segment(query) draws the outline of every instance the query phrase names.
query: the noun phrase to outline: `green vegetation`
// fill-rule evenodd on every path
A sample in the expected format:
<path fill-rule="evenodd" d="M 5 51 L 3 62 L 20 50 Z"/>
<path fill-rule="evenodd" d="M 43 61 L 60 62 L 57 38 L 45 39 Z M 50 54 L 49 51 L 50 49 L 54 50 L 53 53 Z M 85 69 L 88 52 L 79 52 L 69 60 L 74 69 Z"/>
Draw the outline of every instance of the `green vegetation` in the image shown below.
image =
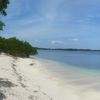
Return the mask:
<path fill-rule="evenodd" d="M 8 39 L 0 37 L 0 52 L 2 52 L 18 57 L 30 57 L 28 56 L 37 54 L 37 49 L 33 47 L 27 42 L 25 41 L 26 42 L 22 41 L 21 41 L 14 37 L 12 38 L 8 38 Z"/>
<path fill-rule="evenodd" d="M 21 41 L 14 37 L 12 38 L 8 38 L 8 39 L 0 37 L 0 53 L 3 52 L 14 56 L 25 57 L 29 57 L 31 55 L 37 54 L 37 49 L 32 47 L 28 42 Z M 6 16 L 7 15 L 6 10 L 8 6 L 9 2 L 9 0 L 0 0 L 0 15 Z M 3 28 L 5 25 L 0 19 L 0 30 L 3 30 Z"/>
<path fill-rule="evenodd" d="M 6 10 L 9 3 L 9 0 L 0 0 L 0 15 L 6 16 L 7 15 Z M 3 30 L 3 28 L 5 25 L 1 20 L 0 22 L 0 30 Z"/>

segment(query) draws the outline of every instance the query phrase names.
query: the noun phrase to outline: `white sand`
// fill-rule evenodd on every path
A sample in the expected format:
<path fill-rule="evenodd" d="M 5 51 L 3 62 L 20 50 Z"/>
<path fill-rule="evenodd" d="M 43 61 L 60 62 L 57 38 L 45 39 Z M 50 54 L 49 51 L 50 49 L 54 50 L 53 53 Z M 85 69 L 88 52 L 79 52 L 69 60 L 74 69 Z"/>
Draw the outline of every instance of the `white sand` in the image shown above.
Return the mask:
<path fill-rule="evenodd" d="M 55 79 L 52 74 L 51 74 L 42 66 L 41 62 L 38 61 L 34 59 L 22 58 L 16 58 L 18 59 L 2 54 L 4 55 L 0 55 L 0 100 L 100 100 L 100 91 L 98 91 L 92 88 L 88 88 L 77 87 L 74 85 L 67 83 L 69 84 L 64 84 L 59 80 Z"/>

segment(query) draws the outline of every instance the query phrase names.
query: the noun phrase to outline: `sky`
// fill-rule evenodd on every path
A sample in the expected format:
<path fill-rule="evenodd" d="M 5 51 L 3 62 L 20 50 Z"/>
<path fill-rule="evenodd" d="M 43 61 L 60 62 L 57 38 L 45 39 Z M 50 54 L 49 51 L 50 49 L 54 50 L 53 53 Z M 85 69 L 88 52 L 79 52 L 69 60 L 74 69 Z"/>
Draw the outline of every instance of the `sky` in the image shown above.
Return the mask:
<path fill-rule="evenodd" d="M 8 15 L 5 17 L 0 17 L 5 23 L 6 25 L 4 29 L 4 31 L 0 32 L 0 35 L 8 38 L 11 37 L 16 37 L 22 40 L 27 41 L 31 44 L 36 47 L 55 48 L 83 48 L 96 49 L 100 49 L 100 0 L 10 0 L 10 5 L 8 6 L 7 13 Z"/>

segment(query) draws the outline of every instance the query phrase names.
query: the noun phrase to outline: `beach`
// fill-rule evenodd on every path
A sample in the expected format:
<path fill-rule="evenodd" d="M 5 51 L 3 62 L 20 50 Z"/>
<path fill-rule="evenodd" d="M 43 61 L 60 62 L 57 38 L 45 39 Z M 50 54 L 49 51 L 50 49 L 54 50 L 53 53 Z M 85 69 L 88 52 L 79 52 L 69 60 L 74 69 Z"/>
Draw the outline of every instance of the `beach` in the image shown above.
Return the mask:
<path fill-rule="evenodd" d="M 62 80 L 58 79 L 44 67 L 41 61 L 34 58 L 17 58 L 3 54 L 1 54 L 0 57 L 0 100 L 100 100 L 100 91 L 95 89 L 96 88 L 89 87 L 89 85 L 85 86 L 86 87 L 77 86 L 73 84 L 70 84 L 69 82 L 65 84 Z M 52 65 L 53 67 L 53 64 Z"/>

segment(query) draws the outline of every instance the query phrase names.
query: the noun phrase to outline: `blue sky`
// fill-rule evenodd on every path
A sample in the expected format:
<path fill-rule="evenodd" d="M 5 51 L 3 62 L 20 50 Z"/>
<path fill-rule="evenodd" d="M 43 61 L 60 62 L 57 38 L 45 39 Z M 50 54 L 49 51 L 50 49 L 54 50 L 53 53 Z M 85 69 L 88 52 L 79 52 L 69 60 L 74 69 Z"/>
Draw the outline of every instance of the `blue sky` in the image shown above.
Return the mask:
<path fill-rule="evenodd" d="M 12 37 L 16 36 L 16 37 L 29 42 L 34 46 L 40 47 L 63 48 L 83 48 L 100 49 L 100 0 L 9 0 L 11 1 L 9 6 L 7 10 L 8 15 L 6 17 L 2 17 L 2 19 L 6 24 L 5 30 L 1 32 L 0 35 L 6 37 Z"/>

